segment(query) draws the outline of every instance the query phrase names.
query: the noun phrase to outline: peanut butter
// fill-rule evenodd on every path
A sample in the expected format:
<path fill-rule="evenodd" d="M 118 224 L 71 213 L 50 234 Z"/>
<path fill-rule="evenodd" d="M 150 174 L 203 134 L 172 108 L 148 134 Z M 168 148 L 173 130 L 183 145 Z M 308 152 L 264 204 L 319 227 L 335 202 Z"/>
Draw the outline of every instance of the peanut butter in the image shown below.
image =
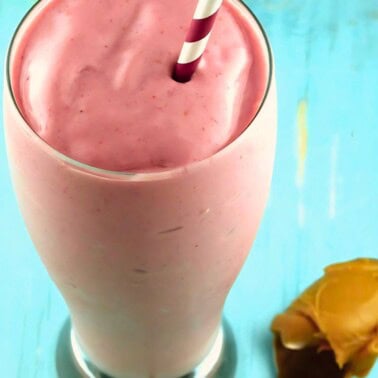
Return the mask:
<path fill-rule="evenodd" d="M 326 377 L 365 377 L 373 366 L 378 355 L 378 259 L 359 259 L 353 261 L 332 265 L 326 268 L 324 276 L 307 289 L 290 306 L 284 313 L 279 315 L 274 319 L 271 327 L 276 336 L 275 342 L 277 363 L 283 365 L 288 356 L 294 353 L 297 364 L 301 363 L 299 356 L 306 349 L 307 354 L 313 352 L 313 363 L 318 370 L 323 361 L 324 369 L 333 369 L 334 373 Z M 297 374 L 291 375 L 286 367 L 279 366 L 280 378 L 298 378 Z M 307 361 L 306 365 L 311 369 L 311 365 Z M 335 366 L 331 367 L 332 358 Z M 289 357 L 292 363 L 294 357 Z"/>

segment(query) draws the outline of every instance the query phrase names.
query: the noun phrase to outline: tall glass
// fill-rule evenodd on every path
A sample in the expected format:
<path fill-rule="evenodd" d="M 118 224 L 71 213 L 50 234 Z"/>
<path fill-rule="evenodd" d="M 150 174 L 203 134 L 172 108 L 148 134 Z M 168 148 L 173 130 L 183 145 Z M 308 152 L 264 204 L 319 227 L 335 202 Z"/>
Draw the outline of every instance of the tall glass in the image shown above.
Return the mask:
<path fill-rule="evenodd" d="M 83 164 L 56 151 L 35 134 L 25 121 L 16 103 L 11 80 L 15 66 L 14 55 L 30 15 L 26 16 L 16 32 L 9 51 L 5 81 L 4 108 L 7 149 L 14 186 L 22 213 L 32 240 L 51 277 L 61 292 L 69 308 L 75 335 L 75 343 L 97 368 L 114 377 L 179 377 L 191 371 L 200 363 L 219 340 L 222 311 L 225 300 L 251 248 L 267 201 L 273 168 L 276 136 L 276 96 L 271 51 L 266 37 L 258 21 L 240 1 L 233 0 L 250 22 L 250 27 L 255 30 L 263 47 L 269 74 L 265 96 L 258 113 L 243 133 L 229 145 L 209 158 L 183 167 L 160 172 L 132 174 L 108 171 Z"/>

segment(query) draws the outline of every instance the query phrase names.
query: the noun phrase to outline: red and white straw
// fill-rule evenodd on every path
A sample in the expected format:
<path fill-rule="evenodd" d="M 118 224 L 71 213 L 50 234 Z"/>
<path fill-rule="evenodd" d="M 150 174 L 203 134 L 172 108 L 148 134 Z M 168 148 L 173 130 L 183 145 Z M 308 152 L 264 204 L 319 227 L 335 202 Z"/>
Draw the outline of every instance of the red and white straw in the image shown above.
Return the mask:
<path fill-rule="evenodd" d="M 184 83 L 190 81 L 198 65 L 205 50 L 218 12 L 222 5 L 223 0 L 199 0 L 188 32 L 177 63 L 176 63 L 173 76 L 176 81 Z"/>

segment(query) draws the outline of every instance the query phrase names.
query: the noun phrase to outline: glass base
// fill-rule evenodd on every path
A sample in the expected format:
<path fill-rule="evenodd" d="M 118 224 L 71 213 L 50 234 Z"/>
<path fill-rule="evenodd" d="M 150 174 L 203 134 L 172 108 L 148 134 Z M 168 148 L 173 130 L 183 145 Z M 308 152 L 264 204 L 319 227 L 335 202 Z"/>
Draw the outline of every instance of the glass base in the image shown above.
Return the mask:
<path fill-rule="evenodd" d="M 224 321 L 222 327 L 210 352 L 198 366 L 191 372 L 179 378 L 231 378 L 235 376 L 236 362 L 236 347 L 235 340 L 228 322 Z M 113 378 L 97 369 L 85 356 L 82 352 L 72 329 L 69 319 L 63 327 L 60 334 L 56 351 L 56 366 L 58 378 Z"/>

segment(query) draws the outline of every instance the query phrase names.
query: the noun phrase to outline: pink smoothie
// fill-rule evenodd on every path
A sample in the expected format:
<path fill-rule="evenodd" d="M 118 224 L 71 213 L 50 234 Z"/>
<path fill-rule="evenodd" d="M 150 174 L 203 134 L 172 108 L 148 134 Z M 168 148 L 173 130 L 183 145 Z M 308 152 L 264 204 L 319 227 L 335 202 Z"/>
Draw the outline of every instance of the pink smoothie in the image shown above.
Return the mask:
<path fill-rule="evenodd" d="M 197 0 L 42 0 L 22 23 L 11 46 L 4 95 L 4 109 L 7 151 L 17 198 L 30 235 L 43 262 L 67 303 L 79 344 L 94 363 L 110 376 L 117 378 L 176 378 L 190 372 L 208 353 L 218 333 L 225 299 L 250 250 L 267 201 L 273 168 L 276 134 L 276 91 L 269 49 L 260 25 L 238 0 L 226 0 L 202 63 L 191 82 L 182 85 L 169 78 Z M 105 171 L 82 163 L 118 171 L 135 171 L 131 173 Z"/>
<path fill-rule="evenodd" d="M 35 16 L 18 50 L 17 67 L 13 81 L 18 104 L 31 127 L 51 146 L 74 159 L 93 166 L 118 171 L 146 171 L 179 166 L 207 158 L 227 145 L 247 127 L 261 103 L 266 87 L 268 72 L 261 45 L 256 35 L 249 27 L 245 17 L 227 0 L 220 12 L 207 50 L 197 73 L 191 82 L 184 85 L 171 80 L 172 69 L 185 37 L 197 0 L 128 0 L 91 0 L 89 7 L 88 0 L 54 0 L 45 2 L 44 9 Z"/>

